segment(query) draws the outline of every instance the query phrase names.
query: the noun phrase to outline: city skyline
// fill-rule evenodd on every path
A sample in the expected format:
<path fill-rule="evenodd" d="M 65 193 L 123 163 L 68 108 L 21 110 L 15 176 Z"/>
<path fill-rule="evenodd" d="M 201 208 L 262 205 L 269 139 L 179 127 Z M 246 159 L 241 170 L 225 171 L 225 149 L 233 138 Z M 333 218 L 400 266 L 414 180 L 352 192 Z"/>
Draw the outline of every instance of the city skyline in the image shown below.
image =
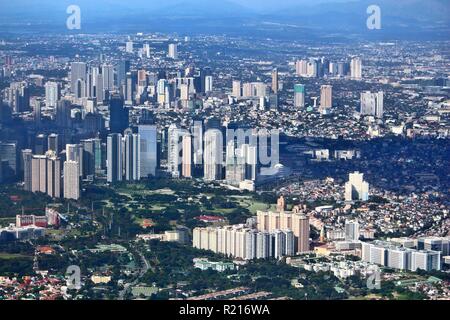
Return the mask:
<path fill-rule="evenodd" d="M 166 299 L 168 317 L 227 315 L 226 306 L 235 307 L 240 316 L 278 315 L 277 303 L 291 309 L 316 299 L 320 308 L 330 300 L 450 300 L 450 73 L 448 3 L 432 0 L 425 6 L 416 0 L 386 1 L 329 0 L 317 1 L 232 0 L 212 3 L 206 0 L 134 1 L 61 2 L 20 0 L 0 5 L 0 219 L 0 300 L 146 300 L 147 306 L 159 308 Z M 208 308 L 208 300 L 218 300 L 218 309 Z"/>

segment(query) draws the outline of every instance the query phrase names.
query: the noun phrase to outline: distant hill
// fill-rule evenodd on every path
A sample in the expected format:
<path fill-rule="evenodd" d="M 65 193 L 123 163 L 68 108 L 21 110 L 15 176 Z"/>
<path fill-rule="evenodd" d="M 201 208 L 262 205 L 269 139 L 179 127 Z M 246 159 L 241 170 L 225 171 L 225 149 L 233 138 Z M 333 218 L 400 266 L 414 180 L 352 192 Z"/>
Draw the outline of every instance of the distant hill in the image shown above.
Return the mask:
<path fill-rule="evenodd" d="M 152 30 L 176 32 L 219 32 L 224 33 L 231 31 L 238 33 L 240 29 L 250 35 L 252 30 L 261 35 L 265 32 L 270 36 L 295 36 L 295 30 L 284 25 L 307 28 L 318 33 L 365 34 L 367 30 L 366 25 L 367 15 L 366 10 L 369 5 L 375 3 L 381 7 L 382 17 L 382 30 L 376 34 L 386 38 L 392 37 L 396 38 L 420 36 L 422 38 L 450 38 L 450 0 L 321 0 L 154 0 L 24 0 L 15 0 L 13 1 L 0 1 L 0 26 L 16 23 L 29 24 L 29 29 L 36 23 L 43 29 L 48 23 L 48 29 L 54 31 L 54 25 L 63 28 L 67 17 L 66 10 L 67 6 L 73 3 L 80 5 L 82 14 L 82 25 L 91 27 L 87 31 L 107 31 L 123 29 L 127 31 L 134 30 Z M 271 28 L 266 25 L 272 22 L 279 26 Z"/>

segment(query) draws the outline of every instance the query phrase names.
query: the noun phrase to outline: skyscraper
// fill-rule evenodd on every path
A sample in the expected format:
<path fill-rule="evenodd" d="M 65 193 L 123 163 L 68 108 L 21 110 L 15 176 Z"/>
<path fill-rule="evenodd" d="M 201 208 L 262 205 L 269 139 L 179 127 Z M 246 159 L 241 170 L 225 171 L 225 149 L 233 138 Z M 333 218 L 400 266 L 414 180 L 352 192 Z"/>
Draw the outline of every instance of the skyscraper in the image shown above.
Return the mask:
<path fill-rule="evenodd" d="M 357 220 L 346 220 L 345 223 L 345 240 L 349 241 L 358 240 L 359 240 L 360 235 L 359 228 L 359 224 Z"/>
<path fill-rule="evenodd" d="M 369 185 L 363 178 L 363 174 L 358 172 L 354 172 L 349 174 L 349 181 L 345 185 L 345 201 L 354 201 L 352 200 L 367 201 L 369 198 Z"/>
<path fill-rule="evenodd" d="M 71 107 L 71 102 L 63 99 L 57 102 L 56 117 L 56 122 L 58 127 L 62 128 L 66 128 L 70 125 L 71 121 L 70 109 Z"/>
<path fill-rule="evenodd" d="M 33 109 L 33 114 L 36 128 L 41 128 L 42 106 L 43 108 L 44 103 L 43 103 L 42 99 L 38 98 L 33 98 L 31 102 L 31 105 Z"/>
<path fill-rule="evenodd" d="M 94 176 L 96 172 L 96 157 L 98 156 L 96 151 L 97 144 L 97 140 L 99 139 L 87 139 L 85 140 L 81 140 L 80 143 L 82 145 L 83 153 L 82 155 L 83 171 L 82 175 L 85 177 Z"/>
<path fill-rule="evenodd" d="M 130 61 L 128 60 L 121 60 L 116 64 L 117 82 L 116 84 L 118 88 L 120 88 L 126 84 L 126 75 L 130 70 Z"/>
<path fill-rule="evenodd" d="M 12 82 L 9 88 L 5 89 L 5 95 L 4 99 L 10 108 L 16 113 L 20 113 L 28 110 L 30 106 L 30 93 L 29 88 L 26 82 Z"/>
<path fill-rule="evenodd" d="M 355 80 L 361 80 L 362 78 L 362 61 L 360 57 L 353 57 L 350 65 L 351 78 Z"/>
<path fill-rule="evenodd" d="M 232 86 L 232 95 L 237 98 L 240 98 L 242 95 L 241 81 L 239 80 L 234 80 Z"/>
<path fill-rule="evenodd" d="M 53 133 L 48 136 L 48 148 L 46 149 L 54 151 L 57 154 L 59 154 L 59 135 L 54 133 Z"/>
<path fill-rule="evenodd" d="M 128 109 L 124 107 L 124 101 L 120 95 L 114 94 L 111 99 L 109 106 L 110 118 L 109 127 L 111 133 L 122 133 L 129 125 L 129 114 Z"/>
<path fill-rule="evenodd" d="M 172 59 L 178 59 L 178 53 L 177 44 L 175 43 L 170 43 L 168 49 L 168 57 Z"/>
<path fill-rule="evenodd" d="M 205 92 L 208 93 L 212 91 L 213 89 L 213 79 L 211 75 L 209 75 L 205 77 Z"/>
<path fill-rule="evenodd" d="M 114 67 L 111 65 L 103 65 L 102 68 L 103 88 L 105 90 L 106 90 L 110 91 L 114 89 Z"/>
<path fill-rule="evenodd" d="M 332 107 L 332 86 L 330 85 L 322 85 L 321 87 L 320 106 L 320 110 L 323 112 L 325 112 Z"/>
<path fill-rule="evenodd" d="M 299 108 L 304 108 L 305 106 L 305 86 L 301 84 L 295 84 L 294 87 L 294 107 Z"/>
<path fill-rule="evenodd" d="M 114 133 L 107 136 L 107 181 L 110 183 L 114 183 L 122 180 L 123 175 L 122 156 L 122 134 Z"/>
<path fill-rule="evenodd" d="M 56 107 L 61 95 L 60 92 L 60 87 L 58 83 L 48 81 L 45 85 L 45 87 L 46 107 Z"/>
<path fill-rule="evenodd" d="M 61 169 L 60 160 L 53 151 L 49 151 L 44 155 L 37 155 L 32 157 L 31 168 L 32 175 L 31 184 L 31 191 L 45 193 L 53 198 L 57 198 L 61 197 Z"/>
<path fill-rule="evenodd" d="M 31 149 L 24 149 L 26 150 L 22 150 L 23 163 L 24 177 L 24 190 L 27 191 L 31 191 L 32 189 L 32 160 L 33 156 L 32 151 Z"/>
<path fill-rule="evenodd" d="M 134 45 L 133 41 L 127 41 L 126 44 L 126 52 L 129 53 L 133 53 L 134 51 Z"/>
<path fill-rule="evenodd" d="M 309 217 L 303 214 L 294 214 L 292 218 L 292 225 L 293 223 L 292 229 L 293 233 L 297 236 L 297 252 L 308 252 L 310 249 L 309 240 L 310 234 Z"/>
<path fill-rule="evenodd" d="M 204 153 L 204 179 L 209 181 L 220 180 L 222 179 L 223 152 L 223 140 L 221 131 L 217 129 L 210 129 L 206 131 L 204 139 L 205 146 Z"/>
<path fill-rule="evenodd" d="M 147 43 L 146 42 L 143 46 L 143 51 L 146 58 L 150 58 L 151 56 L 151 48 L 149 44 Z"/>
<path fill-rule="evenodd" d="M 306 60 L 297 60 L 296 63 L 296 74 L 297 76 L 306 77 L 308 76 L 308 61 Z"/>
<path fill-rule="evenodd" d="M 17 176 L 19 165 L 17 142 L 0 142 L 0 171 L 2 171 L 3 180 L 8 179 L 14 180 Z"/>
<path fill-rule="evenodd" d="M 86 80 L 87 68 L 86 63 L 82 62 L 73 62 L 71 65 L 71 92 L 77 94 L 77 91 L 80 95 L 82 90 L 83 92 L 84 91 L 84 87 L 83 89 L 79 88 L 80 85 L 84 84 Z M 77 85 L 78 82 L 78 86 Z"/>
<path fill-rule="evenodd" d="M 307 77 L 314 78 L 318 77 L 319 73 L 319 62 L 315 59 L 311 58 L 307 63 Z"/>
<path fill-rule="evenodd" d="M 79 176 L 83 176 L 84 166 L 83 160 L 83 155 L 84 151 L 83 150 L 83 146 L 80 144 L 66 144 L 66 161 L 74 161 L 78 163 L 79 171 Z"/>
<path fill-rule="evenodd" d="M 140 151 L 141 154 L 140 159 L 140 177 L 145 178 L 149 176 L 156 176 L 156 171 L 158 158 L 157 149 L 157 129 L 155 125 L 149 125 L 143 124 L 138 126 L 138 130 L 140 137 L 140 144 L 141 142 Z"/>
<path fill-rule="evenodd" d="M 278 93 L 279 88 L 278 77 L 278 70 L 276 67 L 272 72 L 272 89 L 273 93 Z"/>
<path fill-rule="evenodd" d="M 383 100 L 384 93 L 381 91 L 377 93 L 371 93 L 370 91 L 366 91 L 361 93 L 360 106 L 360 113 L 363 115 L 370 115 L 375 116 L 382 119 L 384 111 Z"/>
<path fill-rule="evenodd" d="M 191 134 L 187 133 L 183 135 L 182 140 L 182 176 L 188 178 L 192 177 L 192 139 Z"/>
<path fill-rule="evenodd" d="M 79 163 L 75 161 L 64 161 L 64 198 L 69 199 L 78 200 L 80 196 L 80 178 L 78 174 L 80 170 L 79 167 Z"/>
<path fill-rule="evenodd" d="M 140 150 L 141 144 L 140 139 L 140 135 L 138 134 L 127 133 L 124 138 L 126 143 L 124 144 L 125 150 L 125 160 L 124 164 L 125 168 L 125 179 L 128 181 L 135 181 L 140 180 L 141 175 L 140 170 L 141 155 Z"/>
<path fill-rule="evenodd" d="M 180 173 L 179 169 L 180 163 L 180 156 L 181 148 L 180 144 L 181 130 L 175 124 L 171 124 L 168 129 L 168 172 L 174 177 L 179 177 Z"/>

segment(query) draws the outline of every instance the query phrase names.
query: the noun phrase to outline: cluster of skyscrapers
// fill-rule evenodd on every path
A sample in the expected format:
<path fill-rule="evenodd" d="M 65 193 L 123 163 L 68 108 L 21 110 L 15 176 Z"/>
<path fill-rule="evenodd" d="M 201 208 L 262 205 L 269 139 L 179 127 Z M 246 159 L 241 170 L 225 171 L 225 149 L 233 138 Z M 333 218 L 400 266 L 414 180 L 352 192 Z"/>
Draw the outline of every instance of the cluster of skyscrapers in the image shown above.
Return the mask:
<path fill-rule="evenodd" d="M 347 61 L 334 62 L 330 61 L 324 57 L 320 58 L 314 58 L 297 60 L 295 64 L 296 74 L 301 77 L 312 78 L 327 76 L 342 76 L 340 77 L 350 76 L 351 79 L 358 80 L 362 80 L 362 61 L 360 57 L 352 57 L 350 63 Z"/>

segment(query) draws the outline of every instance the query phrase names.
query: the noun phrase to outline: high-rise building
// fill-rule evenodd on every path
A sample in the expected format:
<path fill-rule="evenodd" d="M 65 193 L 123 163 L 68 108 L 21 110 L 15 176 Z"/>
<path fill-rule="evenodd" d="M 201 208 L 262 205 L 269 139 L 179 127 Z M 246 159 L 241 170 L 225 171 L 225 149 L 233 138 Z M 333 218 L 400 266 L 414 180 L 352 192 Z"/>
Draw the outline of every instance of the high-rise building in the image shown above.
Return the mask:
<path fill-rule="evenodd" d="M 27 191 L 31 191 L 32 189 L 32 160 L 33 156 L 32 151 L 31 149 L 24 149 L 26 150 L 22 150 L 23 163 L 24 177 L 24 190 Z"/>
<path fill-rule="evenodd" d="M 307 63 L 307 77 L 314 78 L 318 77 L 319 73 L 319 61 L 315 59 L 311 58 Z"/>
<path fill-rule="evenodd" d="M 71 65 L 71 90 L 74 94 L 83 96 L 85 96 L 81 93 L 85 91 L 85 89 L 80 87 L 84 85 L 85 85 L 85 81 L 87 80 L 87 68 L 86 63 L 82 62 L 73 62 Z"/>
<path fill-rule="evenodd" d="M 345 240 L 350 241 L 355 240 L 359 240 L 360 234 L 359 228 L 359 224 L 357 220 L 346 220 L 345 223 Z"/>
<path fill-rule="evenodd" d="M 64 161 L 64 198 L 69 199 L 78 200 L 80 196 L 80 190 L 79 163 L 75 161 Z"/>
<path fill-rule="evenodd" d="M 377 93 L 371 93 L 370 91 L 366 91 L 361 93 L 360 110 L 361 115 L 370 115 L 374 116 L 378 118 L 382 118 L 384 111 L 384 94 L 381 90 Z"/>
<path fill-rule="evenodd" d="M 211 75 L 207 75 L 209 76 L 205 76 L 205 92 L 208 93 L 213 91 L 213 79 Z"/>
<path fill-rule="evenodd" d="M 101 146 L 100 147 L 101 142 L 100 139 L 87 139 L 85 140 L 81 140 L 80 143 L 82 146 L 83 152 L 82 157 L 83 169 L 82 176 L 87 177 L 91 177 L 95 175 L 97 171 L 96 165 L 97 157 L 101 158 L 100 150 Z M 101 166 L 97 169 L 101 170 Z M 97 159 L 100 160 L 102 159 Z"/>
<path fill-rule="evenodd" d="M 297 60 L 296 63 L 296 74 L 297 76 L 306 77 L 308 76 L 308 61 L 306 60 Z"/>
<path fill-rule="evenodd" d="M 294 210 L 290 212 L 286 211 L 276 212 L 267 211 L 269 212 L 257 211 L 257 225 L 258 231 L 263 231 L 272 232 L 276 230 L 292 230 L 295 240 L 295 246 L 294 248 L 295 252 L 307 252 L 310 250 L 309 241 L 310 236 L 309 217 L 300 212 L 298 208 L 294 208 Z"/>
<path fill-rule="evenodd" d="M 49 151 L 44 155 L 37 155 L 32 157 L 31 168 L 32 175 L 31 184 L 31 191 L 45 193 L 53 198 L 57 198 L 61 197 L 61 167 L 60 160 L 53 151 Z"/>
<path fill-rule="evenodd" d="M 297 252 L 308 252 L 310 249 L 309 241 L 310 235 L 309 217 L 303 214 L 294 214 L 292 218 L 292 230 L 294 234 L 297 238 Z"/>
<path fill-rule="evenodd" d="M 122 180 L 123 176 L 122 153 L 122 134 L 114 133 L 107 136 L 107 181 L 110 183 L 114 183 Z"/>
<path fill-rule="evenodd" d="M 437 270 L 441 270 L 441 252 L 428 250 L 417 250 L 398 246 L 390 242 L 375 241 L 370 243 L 366 242 L 362 242 L 362 260 L 368 262 L 395 269 L 403 270 L 416 271 L 419 269 L 427 271 Z"/>
<path fill-rule="evenodd" d="M 190 134 L 187 133 L 183 135 L 182 140 L 182 176 L 188 178 L 192 177 L 192 138 Z"/>
<path fill-rule="evenodd" d="M 242 95 L 241 81 L 237 80 L 234 80 L 232 84 L 232 95 L 237 98 L 240 98 Z"/>
<path fill-rule="evenodd" d="M 66 128 L 70 126 L 71 122 L 71 115 L 70 111 L 71 107 L 71 102 L 67 100 L 60 100 L 57 102 L 56 111 L 56 122 L 58 127 L 62 128 Z"/>
<path fill-rule="evenodd" d="M 239 186 L 240 183 L 246 179 L 246 157 L 242 153 L 242 149 L 236 149 L 234 140 L 230 140 L 227 144 L 226 151 L 226 163 L 225 178 L 228 184 Z"/>
<path fill-rule="evenodd" d="M 47 150 L 51 150 L 55 152 L 57 154 L 59 154 L 59 135 L 54 133 L 53 133 L 48 136 L 48 146 Z"/>
<path fill-rule="evenodd" d="M 134 45 L 133 41 L 127 41 L 126 44 L 126 52 L 129 53 L 133 53 L 134 51 Z"/>
<path fill-rule="evenodd" d="M 411 257 L 411 271 L 416 271 L 419 269 L 427 271 L 436 270 L 441 270 L 441 252 L 435 251 L 423 250 L 418 251 L 413 251 Z"/>
<path fill-rule="evenodd" d="M 159 79 L 157 85 L 157 102 L 162 105 L 163 105 L 170 102 L 170 98 L 168 97 L 166 97 L 166 93 L 169 86 L 168 81 L 165 79 Z"/>
<path fill-rule="evenodd" d="M 273 239 L 273 257 L 279 259 L 286 256 L 294 256 L 294 233 L 290 230 L 275 230 L 272 235 Z"/>
<path fill-rule="evenodd" d="M 5 94 L 4 99 L 7 104 L 15 113 L 19 113 L 24 112 L 29 110 L 30 106 L 30 91 L 27 82 L 12 82 L 9 88 L 5 89 Z"/>
<path fill-rule="evenodd" d="M 112 65 L 103 65 L 102 68 L 103 88 L 103 90 L 107 90 L 110 91 L 114 89 L 114 66 Z"/>
<path fill-rule="evenodd" d="M 33 110 L 33 115 L 35 123 L 36 128 L 41 128 L 42 109 L 44 105 L 44 104 L 41 98 L 37 98 L 33 97 L 33 98 L 31 101 L 31 106 Z"/>
<path fill-rule="evenodd" d="M 204 138 L 205 147 L 204 152 L 204 179 L 209 181 L 222 180 L 223 151 L 223 137 L 221 131 L 217 129 L 210 129 L 206 131 Z"/>
<path fill-rule="evenodd" d="M 146 58 L 150 58 L 151 56 L 151 48 L 149 44 L 147 43 L 146 42 L 143 46 L 143 51 Z"/>
<path fill-rule="evenodd" d="M 123 133 L 125 129 L 129 126 L 129 113 L 128 109 L 124 107 L 124 102 L 121 96 L 116 94 L 112 96 L 110 102 L 109 106 L 110 118 L 109 127 L 111 133 Z"/>
<path fill-rule="evenodd" d="M 301 84 L 295 84 L 294 87 L 294 107 L 299 108 L 304 108 L 305 106 L 305 86 Z"/>
<path fill-rule="evenodd" d="M 122 88 L 122 86 L 126 84 L 126 76 L 127 74 L 130 70 L 130 61 L 128 60 L 121 60 L 116 64 L 117 82 L 116 84 L 118 88 Z"/>
<path fill-rule="evenodd" d="M 272 70 L 272 90 L 274 93 L 278 93 L 279 88 L 278 77 L 278 69 L 276 68 Z"/>
<path fill-rule="evenodd" d="M 203 121 L 196 120 L 195 119 L 192 128 L 193 144 L 193 168 L 192 168 L 195 173 L 196 174 L 200 175 L 199 172 L 202 172 L 203 158 L 204 151 L 203 138 Z"/>
<path fill-rule="evenodd" d="M 83 149 L 83 145 L 79 144 L 66 144 L 66 161 L 74 161 L 78 163 L 79 171 L 79 176 L 83 176 L 84 166 L 84 161 L 83 155 L 84 151 Z"/>
<path fill-rule="evenodd" d="M 446 256 L 450 255 L 450 236 L 446 237 L 433 237 L 419 238 L 417 242 L 417 248 L 420 250 L 438 251 L 442 253 L 442 256 Z"/>
<path fill-rule="evenodd" d="M 47 150 L 48 144 L 47 139 L 47 135 L 43 134 L 39 134 L 37 135 L 36 135 L 34 143 L 34 154 L 40 155 L 44 155 Z"/>
<path fill-rule="evenodd" d="M 360 57 L 353 57 L 350 65 L 351 78 L 355 80 L 361 80 L 362 78 L 362 61 Z"/>
<path fill-rule="evenodd" d="M 61 96 L 59 83 L 48 81 L 45 85 L 45 87 L 46 107 L 56 107 L 57 103 Z"/>
<path fill-rule="evenodd" d="M 140 157 L 140 177 L 145 178 L 149 176 L 155 176 L 158 162 L 157 143 L 157 127 L 154 125 L 150 125 L 142 124 L 138 126 L 138 131 L 140 136 L 140 140 L 141 144 L 140 149 L 141 156 Z"/>
<path fill-rule="evenodd" d="M 172 59 L 178 59 L 178 51 L 177 44 L 175 43 L 170 43 L 168 49 L 168 57 Z"/>
<path fill-rule="evenodd" d="M 349 174 L 349 181 L 345 185 L 345 201 L 368 201 L 369 197 L 369 185 L 363 178 L 363 174 L 358 172 L 354 172 Z"/>
<path fill-rule="evenodd" d="M 18 153 L 17 142 L 0 142 L 0 170 L 4 181 L 5 180 L 14 180 L 18 174 L 19 162 Z"/>
<path fill-rule="evenodd" d="M 321 87 L 320 106 L 321 111 L 323 111 L 324 112 L 332 107 L 332 86 L 330 85 L 322 85 Z"/>
<path fill-rule="evenodd" d="M 181 144 L 180 146 L 181 129 L 177 127 L 177 125 L 173 124 L 168 127 L 168 172 L 174 177 L 180 177 L 180 171 L 179 169 L 181 161 L 180 160 Z"/>
<path fill-rule="evenodd" d="M 141 175 L 140 173 L 140 169 L 141 155 L 140 150 L 141 144 L 140 139 L 140 135 L 138 134 L 127 133 L 124 138 L 125 142 L 124 146 L 125 148 L 125 154 L 124 152 L 125 159 L 124 163 L 125 169 L 125 180 L 130 181 L 135 181 L 140 180 Z"/>
<path fill-rule="evenodd" d="M 131 71 L 126 74 L 125 97 L 126 101 L 125 102 L 129 105 L 133 104 L 134 103 L 136 99 L 138 76 L 137 72 L 135 71 Z"/>
<path fill-rule="evenodd" d="M 260 231 L 260 232 L 245 225 L 227 225 L 229 226 L 219 227 L 195 228 L 193 231 L 193 246 L 199 249 L 208 250 L 226 255 L 226 256 L 240 258 L 245 260 L 260 259 L 265 259 L 273 257 L 278 258 L 293 255 L 294 239 L 292 232 L 288 230 L 284 231 L 276 230 L 274 232 Z"/>

